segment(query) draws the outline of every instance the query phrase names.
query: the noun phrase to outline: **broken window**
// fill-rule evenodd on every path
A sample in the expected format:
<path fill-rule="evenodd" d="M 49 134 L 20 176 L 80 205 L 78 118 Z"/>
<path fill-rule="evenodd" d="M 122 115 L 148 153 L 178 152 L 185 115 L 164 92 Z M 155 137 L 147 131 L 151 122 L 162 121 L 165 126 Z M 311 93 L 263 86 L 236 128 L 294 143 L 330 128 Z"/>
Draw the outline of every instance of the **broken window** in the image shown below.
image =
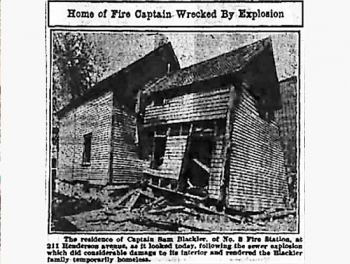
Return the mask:
<path fill-rule="evenodd" d="M 157 136 L 155 137 L 154 138 L 154 145 L 153 160 L 151 166 L 154 169 L 156 169 L 163 164 L 165 151 L 166 145 L 166 136 Z"/>
<path fill-rule="evenodd" d="M 210 137 L 193 137 L 191 144 L 190 153 L 190 159 L 199 161 L 195 163 L 199 164 L 200 163 L 207 167 L 210 167 L 212 154 L 213 143 L 213 139 Z"/>
<path fill-rule="evenodd" d="M 83 159 L 83 165 L 87 165 L 90 164 L 91 160 L 91 149 L 92 133 L 91 133 L 84 135 L 84 142 Z"/>

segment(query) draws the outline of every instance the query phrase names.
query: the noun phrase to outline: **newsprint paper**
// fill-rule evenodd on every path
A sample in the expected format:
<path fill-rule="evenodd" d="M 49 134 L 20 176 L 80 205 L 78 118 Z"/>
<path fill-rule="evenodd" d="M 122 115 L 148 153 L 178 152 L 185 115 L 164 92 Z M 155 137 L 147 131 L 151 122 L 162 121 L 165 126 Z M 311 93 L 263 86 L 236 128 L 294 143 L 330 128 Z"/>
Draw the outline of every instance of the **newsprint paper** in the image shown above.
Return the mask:
<path fill-rule="evenodd" d="M 304 174 L 303 170 L 304 138 L 304 110 L 303 62 L 300 55 L 303 51 L 303 1 L 256 2 L 181 2 L 116 2 L 50 1 L 46 3 L 47 90 L 47 115 L 48 125 L 47 150 L 48 166 L 46 198 L 48 210 L 46 263 L 137 263 L 141 262 L 222 263 L 304 263 Z"/>

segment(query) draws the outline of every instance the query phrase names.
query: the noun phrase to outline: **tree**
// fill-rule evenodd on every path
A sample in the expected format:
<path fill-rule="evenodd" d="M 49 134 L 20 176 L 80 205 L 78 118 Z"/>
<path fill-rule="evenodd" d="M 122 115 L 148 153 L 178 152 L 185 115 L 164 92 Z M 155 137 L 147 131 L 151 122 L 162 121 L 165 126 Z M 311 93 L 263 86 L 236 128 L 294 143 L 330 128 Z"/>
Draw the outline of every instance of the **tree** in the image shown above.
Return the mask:
<path fill-rule="evenodd" d="M 75 32 L 61 32 L 53 34 L 53 66 L 52 64 L 53 88 L 52 96 L 53 102 L 53 111 L 55 112 L 61 109 L 71 101 L 80 97 L 96 83 L 99 81 L 109 64 L 109 58 L 103 54 L 105 54 L 101 48 L 97 46 L 95 41 L 86 34 Z"/>

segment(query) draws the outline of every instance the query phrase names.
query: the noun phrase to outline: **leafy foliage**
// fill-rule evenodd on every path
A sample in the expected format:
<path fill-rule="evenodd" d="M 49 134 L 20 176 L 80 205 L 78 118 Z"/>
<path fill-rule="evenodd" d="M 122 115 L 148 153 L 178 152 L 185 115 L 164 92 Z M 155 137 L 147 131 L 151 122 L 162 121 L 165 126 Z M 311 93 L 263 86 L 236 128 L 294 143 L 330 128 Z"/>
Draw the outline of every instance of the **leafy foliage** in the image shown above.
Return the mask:
<path fill-rule="evenodd" d="M 61 32 L 53 34 L 53 76 L 53 111 L 56 112 L 66 105 L 72 100 L 79 98 L 95 84 L 99 81 L 109 64 L 109 58 L 104 53 L 102 49 L 96 45 L 93 39 L 89 39 L 87 34 L 75 32 Z"/>

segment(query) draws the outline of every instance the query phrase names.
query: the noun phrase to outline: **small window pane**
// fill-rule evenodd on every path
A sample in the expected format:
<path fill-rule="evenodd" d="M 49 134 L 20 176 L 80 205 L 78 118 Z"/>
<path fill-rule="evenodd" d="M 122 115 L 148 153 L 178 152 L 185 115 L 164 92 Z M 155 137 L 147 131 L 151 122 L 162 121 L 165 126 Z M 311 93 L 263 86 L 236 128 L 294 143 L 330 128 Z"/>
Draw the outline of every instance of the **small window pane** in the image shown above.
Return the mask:
<path fill-rule="evenodd" d="M 91 145 L 92 137 L 92 133 L 85 135 L 84 136 L 84 144 L 83 159 L 83 163 L 90 163 L 91 161 Z"/>

